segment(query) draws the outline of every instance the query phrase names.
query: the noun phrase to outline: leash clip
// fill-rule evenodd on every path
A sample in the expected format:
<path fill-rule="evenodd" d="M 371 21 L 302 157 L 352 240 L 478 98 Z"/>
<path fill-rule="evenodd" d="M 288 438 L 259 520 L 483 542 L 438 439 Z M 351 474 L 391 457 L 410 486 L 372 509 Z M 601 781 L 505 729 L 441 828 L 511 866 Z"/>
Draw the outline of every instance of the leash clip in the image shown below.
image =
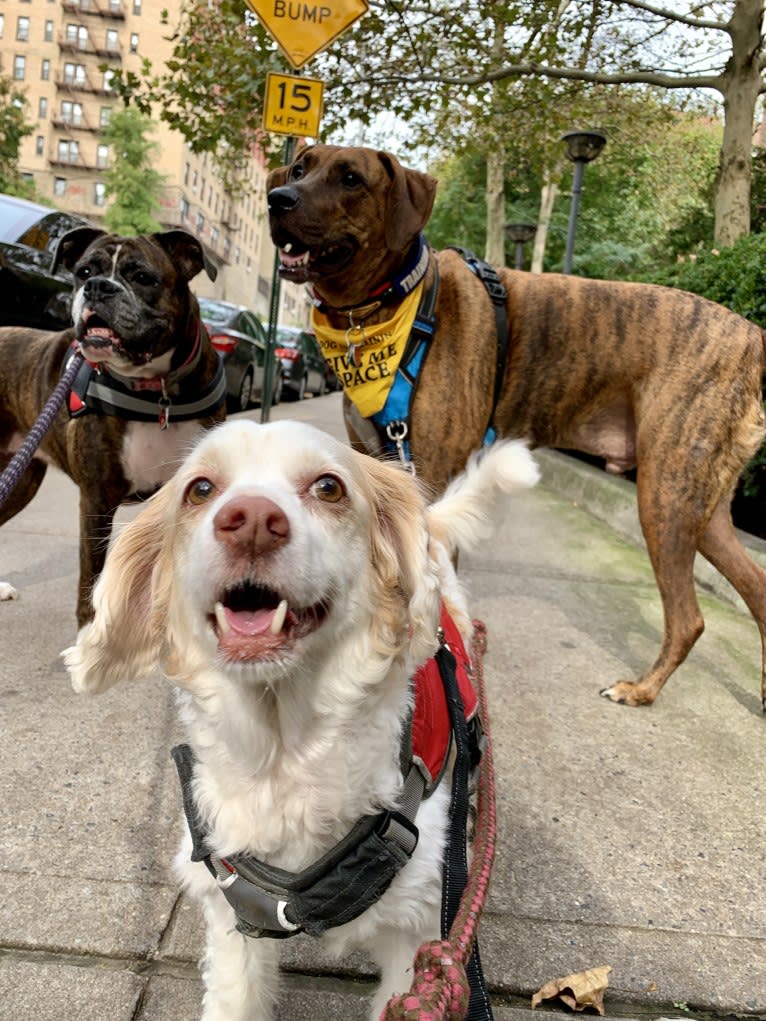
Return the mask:
<path fill-rule="evenodd" d="M 396 445 L 397 453 L 402 466 L 407 471 L 414 477 L 416 473 L 415 465 L 405 449 L 404 441 L 408 434 L 408 426 L 406 422 L 402 420 L 397 420 L 388 423 L 386 426 L 386 433 L 390 441 Z"/>

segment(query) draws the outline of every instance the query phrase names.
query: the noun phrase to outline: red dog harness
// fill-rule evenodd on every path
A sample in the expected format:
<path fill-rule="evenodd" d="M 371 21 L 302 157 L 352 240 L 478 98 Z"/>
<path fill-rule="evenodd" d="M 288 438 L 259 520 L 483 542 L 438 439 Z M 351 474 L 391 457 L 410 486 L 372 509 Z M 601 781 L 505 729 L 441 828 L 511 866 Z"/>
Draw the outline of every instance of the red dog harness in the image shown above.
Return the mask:
<path fill-rule="evenodd" d="M 446 694 L 437 659 L 431 658 L 417 670 L 411 683 L 414 690 L 414 707 L 410 724 L 403 738 L 403 774 L 407 776 L 409 763 L 419 766 L 426 782 L 426 788 L 423 797 L 428 797 L 437 786 L 444 772 L 451 744 L 452 729 Z M 440 636 L 455 658 L 457 683 L 466 721 L 471 722 L 476 715 L 478 702 L 470 677 L 472 669 L 470 660 L 461 636 L 454 621 L 442 605 L 440 620 Z"/>

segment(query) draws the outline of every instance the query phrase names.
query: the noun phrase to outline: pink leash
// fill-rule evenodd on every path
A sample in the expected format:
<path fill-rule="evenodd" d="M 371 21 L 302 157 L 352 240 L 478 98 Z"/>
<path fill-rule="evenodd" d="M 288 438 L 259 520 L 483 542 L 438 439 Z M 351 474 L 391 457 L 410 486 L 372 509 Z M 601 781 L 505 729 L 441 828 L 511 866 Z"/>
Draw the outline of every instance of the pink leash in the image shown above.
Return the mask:
<path fill-rule="evenodd" d="M 487 702 L 483 671 L 483 658 L 487 648 L 486 627 L 481 621 L 474 621 L 472 656 L 481 719 L 486 742 L 482 757 L 477 787 L 477 812 L 472 861 L 467 884 L 447 940 L 438 940 L 423 944 L 416 953 L 413 979 L 409 992 L 392 998 L 382 1013 L 380 1021 L 462 1021 L 468 1009 L 470 990 L 465 968 L 471 955 L 486 896 L 495 852 L 496 828 L 495 782 Z"/>

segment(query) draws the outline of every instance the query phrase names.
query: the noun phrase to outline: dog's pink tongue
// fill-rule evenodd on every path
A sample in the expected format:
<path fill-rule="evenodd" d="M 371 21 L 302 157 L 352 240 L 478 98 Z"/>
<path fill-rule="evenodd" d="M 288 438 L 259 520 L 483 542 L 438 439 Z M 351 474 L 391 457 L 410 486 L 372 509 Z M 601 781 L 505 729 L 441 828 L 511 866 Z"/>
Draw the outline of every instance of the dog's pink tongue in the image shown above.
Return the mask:
<path fill-rule="evenodd" d="M 269 632 L 276 611 L 272 609 L 261 609 L 253 611 L 241 610 L 234 611 L 228 607 L 224 607 L 226 619 L 233 632 L 247 636 L 253 636 Z"/>

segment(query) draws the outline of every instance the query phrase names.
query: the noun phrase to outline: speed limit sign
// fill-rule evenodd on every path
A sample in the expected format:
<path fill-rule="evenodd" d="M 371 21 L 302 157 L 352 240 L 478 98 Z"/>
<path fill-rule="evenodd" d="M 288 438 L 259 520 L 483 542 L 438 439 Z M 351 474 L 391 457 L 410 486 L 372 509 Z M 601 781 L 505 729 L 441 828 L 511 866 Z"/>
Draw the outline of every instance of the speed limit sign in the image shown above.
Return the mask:
<path fill-rule="evenodd" d="M 268 72 L 264 108 L 263 126 L 266 131 L 296 136 L 318 137 L 322 108 L 324 83 L 320 80 Z"/>

